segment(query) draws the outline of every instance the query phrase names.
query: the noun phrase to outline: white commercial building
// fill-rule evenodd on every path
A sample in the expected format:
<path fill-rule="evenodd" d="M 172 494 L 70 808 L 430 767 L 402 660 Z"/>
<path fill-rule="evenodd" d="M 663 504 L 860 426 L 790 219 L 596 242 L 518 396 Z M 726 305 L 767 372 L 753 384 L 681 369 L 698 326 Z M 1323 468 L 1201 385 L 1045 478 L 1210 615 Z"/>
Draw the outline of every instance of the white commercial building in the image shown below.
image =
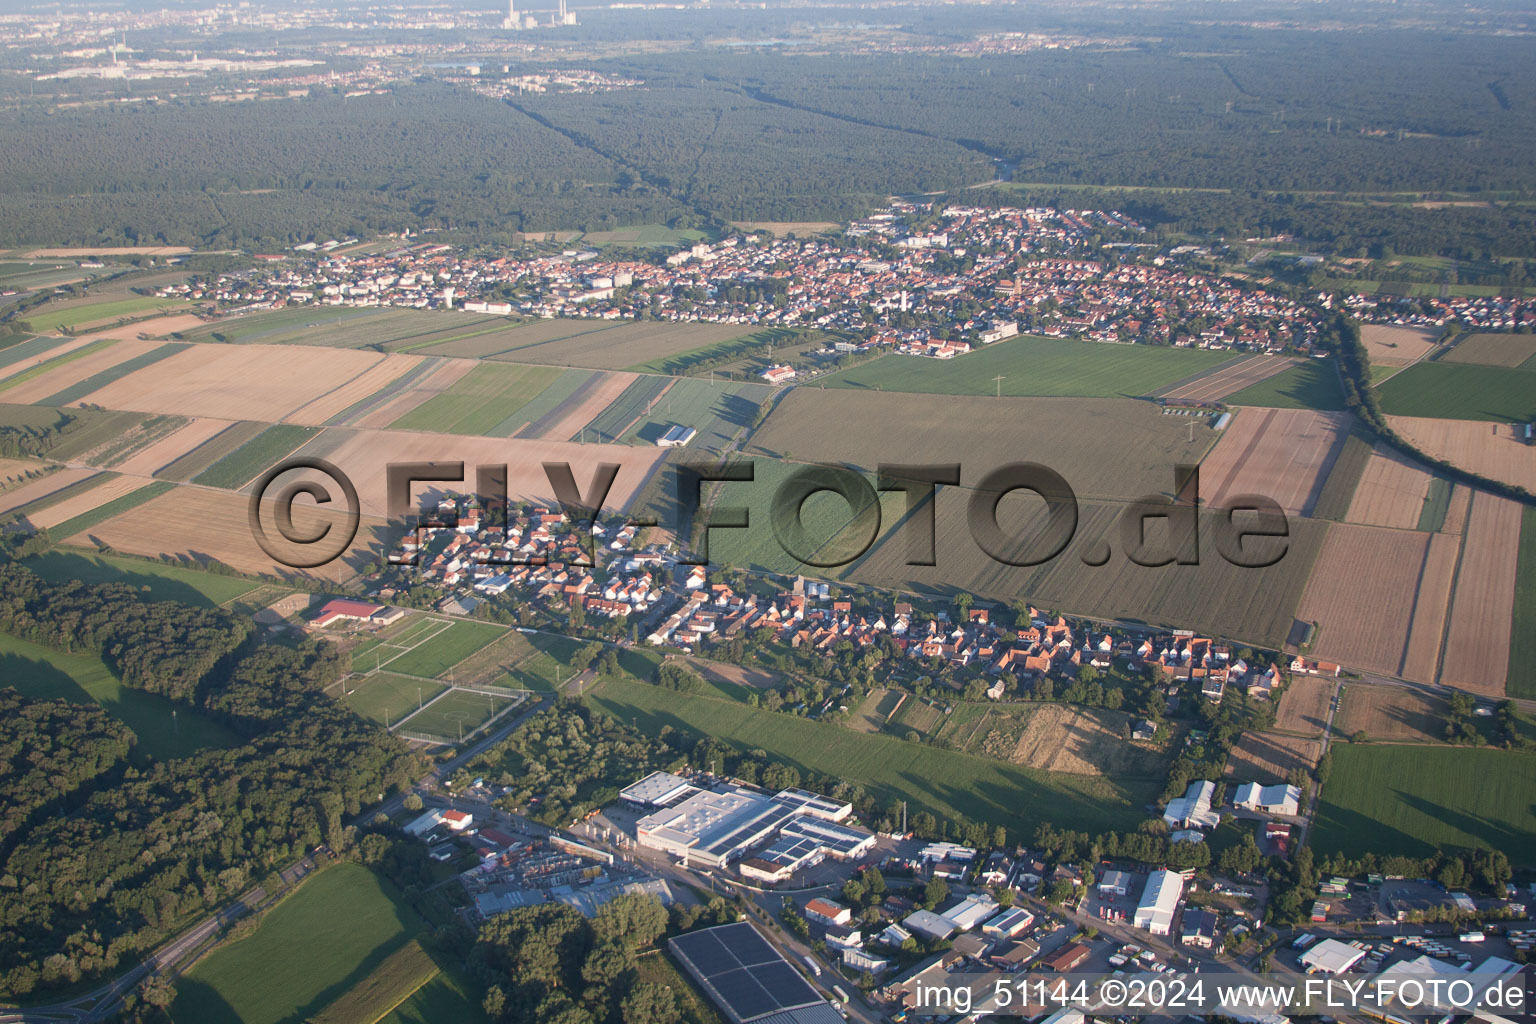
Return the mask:
<path fill-rule="evenodd" d="M 1299 962 L 1310 973 L 1340 974 L 1347 971 L 1366 956 L 1366 951 L 1336 939 L 1324 939 L 1314 945 L 1301 955 Z"/>
<path fill-rule="evenodd" d="M 951 922 L 958 931 L 964 932 L 972 930 L 994 915 L 999 908 L 999 904 L 985 893 L 971 893 L 959 903 L 945 911 L 942 916 Z"/>
<path fill-rule="evenodd" d="M 636 826 L 636 839 L 641 847 L 665 852 L 689 864 L 723 867 L 747 850 L 768 838 L 796 813 L 794 808 L 764 795 L 733 787 L 720 791 L 700 791 L 673 806 L 661 809 L 639 820 Z"/>
<path fill-rule="evenodd" d="M 1151 874 L 1134 915 L 1133 925 L 1155 935 L 1165 936 L 1170 934 L 1176 909 L 1182 895 L 1184 877 L 1177 872 L 1161 869 Z"/>
<path fill-rule="evenodd" d="M 619 799 L 634 806 L 647 807 L 664 807 L 676 803 L 697 790 L 686 779 L 666 771 L 656 771 L 620 791 Z"/>

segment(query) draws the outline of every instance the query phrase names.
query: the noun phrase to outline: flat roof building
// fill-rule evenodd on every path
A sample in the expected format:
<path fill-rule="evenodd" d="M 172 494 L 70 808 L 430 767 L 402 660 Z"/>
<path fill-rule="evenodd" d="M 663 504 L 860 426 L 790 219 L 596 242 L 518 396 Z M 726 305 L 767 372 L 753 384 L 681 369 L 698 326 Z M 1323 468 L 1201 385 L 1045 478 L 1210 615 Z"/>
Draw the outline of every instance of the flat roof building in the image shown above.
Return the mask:
<path fill-rule="evenodd" d="M 941 940 L 949 938 L 956 930 L 954 923 L 948 918 L 926 910 L 916 910 L 902 921 L 902 925 L 906 930 L 932 940 Z"/>
<path fill-rule="evenodd" d="M 947 910 L 941 915 L 952 923 L 958 931 L 966 932 L 975 928 L 994 915 L 999 908 L 999 904 L 985 893 L 972 893 L 957 904 Z"/>
<path fill-rule="evenodd" d="M 619 795 L 619 799 L 629 804 L 640 807 L 665 807 L 676 803 L 697 790 L 686 779 L 666 771 L 655 771 L 622 790 Z"/>
<path fill-rule="evenodd" d="M 1184 878 L 1179 873 L 1161 868 L 1150 876 L 1134 915 L 1133 925 L 1155 935 L 1167 936 L 1172 928 L 1174 915 L 1183 890 Z"/>
<path fill-rule="evenodd" d="M 637 822 L 637 842 L 642 847 L 667 853 L 687 863 L 722 867 L 771 835 L 796 813 L 792 808 L 767 796 L 734 787 L 719 791 L 699 791 L 673 806 L 660 809 Z"/>
<path fill-rule="evenodd" d="M 816 992 L 785 958 L 748 922 L 737 922 L 689 932 L 667 940 L 673 954 L 732 1024 L 844 1024 L 837 1010 Z"/>

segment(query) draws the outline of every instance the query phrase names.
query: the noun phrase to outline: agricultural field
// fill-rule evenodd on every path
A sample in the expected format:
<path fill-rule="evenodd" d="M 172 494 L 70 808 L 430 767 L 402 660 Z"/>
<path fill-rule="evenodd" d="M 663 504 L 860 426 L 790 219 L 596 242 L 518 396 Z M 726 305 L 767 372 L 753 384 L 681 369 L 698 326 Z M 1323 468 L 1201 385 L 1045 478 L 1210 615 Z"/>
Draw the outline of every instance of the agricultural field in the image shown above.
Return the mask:
<path fill-rule="evenodd" d="M 547 391 L 554 390 L 564 395 L 548 407 L 548 412 L 537 413 L 526 407 L 518 416 L 527 422 L 514 435 L 532 438 L 568 439 L 574 436 L 580 437 L 583 428 L 618 399 L 637 378 L 627 373 L 564 370 Z M 575 387 L 565 392 L 572 377 L 576 378 Z"/>
<path fill-rule="evenodd" d="M 270 1024 L 306 1020 L 323 1010 L 336 996 L 369 977 L 389 956 L 406 945 L 424 925 L 388 882 L 361 865 L 342 862 L 314 873 L 264 917 L 251 935 L 217 948 L 179 979 L 170 1017 L 178 1024 Z"/>
<path fill-rule="evenodd" d="M 1458 535 L 1463 534 L 1469 513 L 1473 489 L 1463 484 L 1457 484 L 1452 487 L 1440 532 Z"/>
<path fill-rule="evenodd" d="M 233 425 L 231 421 L 214 419 L 188 419 L 180 417 L 162 417 L 166 430 L 162 434 L 157 423 L 155 432 L 158 436 L 134 450 L 115 459 L 112 464 L 114 468 L 126 474 L 145 476 L 154 475 L 201 447 Z M 148 421 L 146 427 L 155 421 Z"/>
<path fill-rule="evenodd" d="M 184 427 L 190 422 L 186 417 L 171 415 L 144 417 L 131 413 L 132 418 L 121 433 L 108 437 L 90 450 L 80 454 L 76 459 L 101 467 L 119 467 L 145 449 L 152 447 Z"/>
<path fill-rule="evenodd" d="M 276 424 L 266 428 L 254 437 L 192 478 L 192 482 L 204 486 L 235 490 L 241 488 L 297 450 L 320 432 L 317 428 L 285 424 Z"/>
<path fill-rule="evenodd" d="M 1536 369 L 1536 336 L 1508 333 L 1477 333 L 1463 336 L 1440 361 L 1448 363 L 1469 363 L 1510 368 Z"/>
<path fill-rule="evenodd" d="M 167 311 L 185 308 L 189 305 L 185 300 L 147 296 L 130 296 L 47 303 L 26 313 L 22 319 L 34 332 L 53 332 L 104 323 L 160 311 Z"/>
<path fill-rule="evenodd" d="M 1526 507 L 1523 512 L 1517 559 L 1517 582 L 1512 622 L 1510 655 L 1506 687 L 1508 696 L 1536 700 L 1536 508 Z"/>
<path fill-rule="evenodd" d="M 88 485 L 83 490 L 74 490 L 63 500 L 47 502 L 46 507 L 30 507 L 20 510 L 34 527 L 52 530 L 69 521 L 126 496 L 146 486 L 144 478 L 103 473 L 82 483 Z"/>
<path fill-rule="evenodd" d="M 448 390 L 431 398 L 390 425 L 393 430 L 425 430 L 454 434 L 508 436 L 526 424 L 526 419 L 518 416 L 517 411 L 552 383 L 559 375 L 559 371 L 544 367 L 530 367 L 495 364 L 481 364 L 475 366 Z"/>
<path fill-rule="evenodd" d="M 1309 654 L 1350 668 L 1406 678 L 1425 683 L 1434 682 L 1435 660 L 1455 563 L 1456 544 L 1453 538 L 1376 527 L 1336 524 L 1331 526 L 1314 574 L 1297 609 L 1296 618 L 1316 624 L 1317 630 Z"/>
<path fill-rule="evenodd" d="M 833 222 L 814 222 L 810 221 L 798 222 L 763 221 L 733 221 L 731 225 L 748 232 L 763 231 L 781 237 L 804 237 L 832 230 L 840 226 Z"/>
<path fill-rule="evenodd" d="M 1292 357 L 1263 355 L 1243 357 L 1193 378 L 1163 389 L 1152 397 L 1199 402 L 1217 402 L 1234 393 L 1259 383 L 1294 366 L 1298 360 Z"/>
<path fill-rule="evenodd" d="M 1414 417 L 1390 416 L 1387 421 L 1395 431 L 1418 449 L 1431 456 L 1486 477 L 1536 492 L 1536 446 L 1525 444 L 1518 432 L 1521 426 L 1468 419 L 1437 419 Z M 1536 374 L 1531 374 L 1530 383 L 1536 388 Z"/>
<path fill-rule="evenodd" d="M 242 421 L 233 423 L 178 458 L 165 464 L 152 474 L 158 477 L 183 482 L 189 481 L 254 439 L 267 429 L 267 425 L 259 422 Z M 229 422 L 211 419 L 198 419 L 194 424 L 211 424 Z"/>
<path fill-rule="evenodd" d="M 1356 682 L 1349 685 L 1343 698 L 1341 710 L 1335 721 L 1335 731 L 1346 738 L 1363 732 L 1367 740 L 1397 743 L 1439 743 L 1444 741 L 1449 705 L 1445 699 L 1422 690 L 1402 687 L 1376 686 Z"/>
<path fill-rule="evenodd" d="M 55 406 L 66 405 L 96 388 L 79 388 L 82 383 L 99 381 L 98 387 L 110 382 L 114 370 L 126 366 L 132 368 L 116 375 L 121 376 L 141 366 L 140 360 L 166 348 L 166 343 L 131 340 L 103 341 L 61 354 L 55 360 L 9 378 L 0 384 L 9 402 Z M 173 354 L 169 350 L 157 358 Z"/>
<path fill-rule="evenodd" d="M 1240 782 L 1252 781 L 1267 785 L 1285 782 L 1294 770 L 1311 771 L 1321 756 L 1323 743 L 1320 738 L 1301 737 L 1271 732 L 1264 733 L 1248 731 L 1242 734 L 1237 744 L 1232 748 L 1225 770 L 1227 779 Z"/>
<path fill-rule="evenodd" d="M 141 369 L 84 397 L 85 401 L 105 408 L 278 423 L 321 397 L 341 388 L 379 362 L 380 356 L 374 352 L 316 347 L 305 350 L 303 358 L 295 358 L 294 349 L 285 346 L 194 344 L 149 368 Z"/>
<path fill-rule="evenodd" d="M 1536 754 L 1503 750 L 1413 745 L 1339 745 L 1333 749 L 1333 772 L 1323 789 L 1311 842 L 1320 853 L 1429 855 L 1437 848 L 1492 848 L 1504 851 L 1517 867 L 1536 862 Z"/>
<path fill-rule="evenodd" d="M 241 577 L 212 573 L 189 567 L 114 555 L 93 554 L 55 549 L 27 558 L 22 564 L 42 578 L 53 582 L 78 581 L 87 583 L 120 582 L 137 589 L 145 599 L 155 601 L 174 600 L 184 604 L 205 607 L 228 604 L 258 589 L 258 583 Z"/>
<path fill-rule="evenodd" d="M 944 737 L 964 751 L 1044 771 L 1091 776 L 1165 778 L 1168 760 L 1161 752 L 1129 742 L 1129 717 L 1123 713 L 1056 703 L 986 706 L 975 722 L 966 724 Z"/>
<path fill-rule="evenodd" d="M 1314 502 L 1311 514 L 1314 518 L 1342 521 L 1348 513 L 1360 480 L 1375 448 L 1356 422 L 1351 428 Z"/>
<path fill-rule="evenodd" d="M 694 351 L 741 335 L 745 331 L 741 325 L 702 323 L 677 323 L 658 321 L 627 321 L 617 323 L 598 321 L 607 325 L 604 329 L 509 348 L 491 357 L 497 360 L 617 370 Z"/>
<path fill-rule="evenodd" d="M 1273 728 L 1278 731 L 1309 735 L 1321 735 L 1325 728 L 1329 706 L 1335 683 L 1331 680 L 1314 676 L 1296 675 L 1282 692 L 1279 698 L 1275 722 Z"/>
<path fill-rule="evenodd" d="M 417 493 L 434 499 L 450 487 L 461 490 L 472 481 L 475 465 L 507 465 L 509 497 L 552 504 L 555 498 L 542 464 L 546 462 L 568 462 L 579 486 L 587 493 L 597 463 L 615 463 L 621 465 L 605 506 L 612 510 L 624 510 L 645 484 L 664 454 L 661 449 L 622 445 L 582 445 L 572 442 L 516 438 L 491 438 L 418 432 L 327 429 L 304 449 L 305 454 L 320 453 L 355 481 L 364 515 L 386 517 L 386 468 L 389 463 L 425 461 L 463 461 L 469 478 L 465 484 L 417 485 Z"/>
<path fill-rule="evenodd" d="M 447 684 L 398 675 L 385 670 L 362 677 L 348 677 L 342 681 L 340 700 L 360 716 L 386 726 L 398 725 L 403 717 L 418 710 L 421 705 L 437 696 L 447 689 Z"/>
<path fill-rule="evenodd" d="M 80 379 L 59 391 L 36 400 L 40 404 L 55 406 L 65 406 L 76 402 L 118 379 L 153 365 L 182 351 L 187 346 L 177 343 L 152 343 L 156 347 Z M 22 396 L 27 389 L 19 388 L 12 395 L 13 400 L 27 400 Z M 78 373 L 85 371 L 84 360 L 71 367 L 71 372 Z M 119 343 L 117 349 L 126 343 Z M 37 384 L 43 381 L 33 381 Z"/>
<path fill-rule="evenodd" d="M 28 369 L 52 357 L 50 353 L 57 348 L 63 348 L 70 344 L 70 340 L 54 336 L 34 337 L 36 338 L 14 337 L 5 340 L 4 344 L 0 346 L 0 374 L 8 370 L 13 373 Z"/>
<path fill-rule="evenodd" d="M 400 378 L 388 387 L 332 418 L 342 424 L 373 429 L 386 428 L 424 403 L 448 391 L 478 364 L 469 360 L 428 357 L 414 370 Z"/>
<path fill-rule="evenodd" d="M 1308 410 L 1263 408 L 1239 410 L 1201 466 L 1201 489 L 1208 506 L 1222 507 L 1238 495 L 1257 494 L 1272 498 L 1289 516 L 1310 514 L 1350 430 L 1351 419 L 1347 414 L 1317 412 Z"/>
<path fill-rule="evenodd" d="M 601 441 L 617 442 L 642 417 L 653 414 L 657 401 L 677 382 L 668 377 L 647 375 L 634 377 L 629 385 L 596 416 L 584 425 L 579 432 L 569 436 L 573 439 L 585 434 Z"/>
<path fill-rule="evenodd" d="M 1415 364 L 1381 384 L 1378 390 L 1383 413 L 1398 416 L 1468 420 L 1522 425 L 1536 419 L 1536 371 L 1440 361 Z"/>
<path fill-rule="evenodd" d="M 1059 340 L 1026 335 L 993 344 L 948 361 L 892 354 L 830 376 L 821 381 L 829 388 L 935 394 L 996 396 L 999 384 L 993 379 L 1002 374 L 1001 390 L 1004 397 L 1061 396 L 1128 398 L 1147 394 L 1230 361 L 1230 353 L 1188 349 Z"/>
<path fill-rule="evenodd" d="M 166 760 L 189 756 L 205 749 L 234 747 L 242 742 L 236 734 L 184 704 L 124 685 L 100 658 L 86 654 L 69 654 L 0 633 L 0 679 L 23 695 L 40 699 L 58 698 L 79 703 L 97 703 L 136 734 L 135 754 L 153 760 Z"/>
<path fill-rule="evenodd" d="M 820 331 L 783 328 L 767 328 L 678 354 L 637 364 L 626 368 L 635 372 L 679 376 L 685 376 L 696 371 L 701 374 L 712 368 L 711 377 L 720 376 L 734 370 L 745 370 L 753 357 L 760 358 L 759 368 L 765 367 L 770 350 L 776 358 L 785 358 L 819 347 L 826 335 Z"/>
<path fill-rule="evenodd" d="M 380 315 L 385 310 L 343 306 L 314 306 L 294 305 L 279 310 L 240 314 L 198 324 L 176 333 L 178 340 L 230 343 L 305 344 L 325 345 L 324 336 L 347 325 L 349 321 L 366 321 Z"/>
<path fill-rule="evenodd" d="M 442 677 L 451 668 L 502 635 L 507 629 L 493 624 L 467 621 L 458 621 L 431 636 L 386 664 L 392 673 L 429 678 Z"/>
<path fill-rule="evenodd" d="M 57 535 L 75 543 L 100 543 L 120 552 L 152 558 L 214 559 L 235 571 L 251 575 L 298 576 L 332 581 L 379 561 L 384 555 L 380 520 L 364 516 L 355 539 L 340 559 L 314 570 L 296 570 L 272 560 L 252 538 L 247 498 L 235 493 L 197 487 L 180 487 L 167 483 L 152 485 L 175 488 L 131 509 L 121 510 L 109 519 L 76 530 L 89 530 L 85 536 L 69 537 L 60 530 Z M 341 530 L 341 513 L 296 501 L 293 510 L 295 528 L 302 534 L 315 534 L 323 522 Z M 304 552 L 296 552 L 269 526 L 268 533 L 281 553 L 298 561 Z M 269 503 L 263 514 L 265 523 L 272 523 L 274 512 Z"/>
<path fill-rule="evenodd" d="M 868 692 L 857 708 L 853 709 L 849 718 L 844 724 L 853 730 L 866 733 L 874 733 L 883 732 L 888 719 L 903 695 L 901 691 L 878 688 Z"/>
<path fill-rule="evenodd" d="M 1333 360 L 1308 359 L 1271 377 L 1225 397 L 1223 401 L 1230 405 L 1293 409 L 1308 409 L 1326 412 L 1336 412 L 1344 409 L 1344 395 Z"/>
<path fill-rule="evenodd" d="M 28 459 L 13 459 L 0 457 L 0 495 L 12 488 L 40 478 L 60 468 L 50 463 Z"/>
<path fill-rule="evenodd" d="M 56 523 L 49 531 L 56 537 L 67 540 L 93 529 L 99 525 L 159 498 L 175 487 L 172 483 L 159 481 L 146 483 L 140 478 L 138 487 L 117 495 L 102 503 Z M 166 529 L 162 522 L 160 529 Z"/>
<path fill-rule="evenodd" d="M 769 400 L 773 390 L 769 386 L 747 383 L 712 382 L 697 378 L 678 379 L 653 405 L 650 411 L 633 424 L 621 440 L 652 446 L 674 423 L 698 429 L 698 435 L 688 448 L 716 452 L 723 450 L 742 432 L 752 427 L 764 402 Z"/>
<path fill-rule="evenodd" d="M 78 379 L 76 371 L 64 369 L 74 363 L 84 361 L 88 367 L 103 359 L 111 361 L 115 358 L 115 346 L 123 344 L 119 338 L 90 336 L 76 340 L 79 343 L 51 350 L 47 357 L 22 360 L 13 364 L 0 382 L 0 391 L 14 391 L 41 377 L 54 382 L 60 374 L 67 381 Z"/>
<path fill-rule="evenodd" d="M 1514 555 L 1521 543 L 1522 505 L 1484 492 L 1477 492 L 1473 499 L 1450 612 L 1439 682 L 1492 697 L 1503 697 L 1511 647 L 1510 631 L 1514 612 L 1517 564 Z"/>
<path fill-rule="evenodd" d="M 1436 350 L 1439 337 L 1443 332 L 1438 328 L 1386 325 L 1362 325 L 1360 329 L 1361 339 L 1371 363 L 1385 365 L 1404 365 L 1415 362 L 1431 354 Z"/>
<path fill-rule="evenodd" d="M 1394 450 L 1377 445 L 1362 475 L 1345 519 L 1352 523 L 1404 529 L 1416 529 L 1425 512 L 1433 477 L 1424 467 Z M 1443 522 L 1444 512 L 1443 506 L 1439 517 Z M 1443 497 L 1450 497 L 1447 489 Z"/>
<path fill-rule="evenodd" d="M 1133 829 L 1161 787 L 1161 780 L 1121 779 L 1048 773 L 889 736 L 861 733 L 839 726 L 753 708 L 733 701 L 683 693 L 628 679 L 604 678 L 589 691 L 589 699 L 599 708 L 621 722 L 633 721 L 652 735 L 665 725 L 716 738 L 743 750 L 758 748 L 804 772 L 812 771 L 862 784 L 882 801 L 910 800 L 913 812 L 924 809 L 948 818 L 961 813 L 974 820 L 1006 826 L 1013 835 L 1029 835 L 1040 822 L 1092 832 Z"/>
<path fill-rule="evenodd" d="M 393 393 L 403 379 L 413 377 L 427 361 L 419 357 L 403 355 L 381 355 L 372 366 L 347 382 L 286 416 L 288 422 L 316 425 L 324 425 L 347 417 L 351 411 L 370 403 L 380 394 Z"/>
<path fill-rule="evenodd" d="M 612 328 L 613 322 L 594 319 L 554 319 L 531 321 L 516 321 L 500 318 L 500 327 L 464 338 L 416 348 L 421 354 L 466 359 L 485 359 L 522 348 L 529 348 Z"/>
<path fill-rule="evenodd" d="M 962 463 L 961 486 L 970 489 L 993 470 L 1016 461 L 1040 462 L 1063 476 L 1080 498 L 1139 499 L 1142 495 L 1171 493 L 1176 465 L 1196 463 L 1220 436 L 1205 420 L 1163 415 L 1152 403 L 1111 399 L 1005 399 L 935 395 L 906 397 L 896 402 L 874 392 L 791 388 L 742 451 L 800 462 L 822 461 L 859 468 L 872 476 L 878 464 Z M 985 430 L 956 431 L 964 424 L 985 424 Z"/>
<path fill-rule="evenodd" d="M 61 500 L 68 495 L 93 486 L 88 481 L 102 474 L 88 467 L 69 467 L 60 469 L 45 476 L 20 483 L 0 494 L 0 514 L 9 514 L 30 506 L 35 508 L 44 507 L 51 501 Z"/>

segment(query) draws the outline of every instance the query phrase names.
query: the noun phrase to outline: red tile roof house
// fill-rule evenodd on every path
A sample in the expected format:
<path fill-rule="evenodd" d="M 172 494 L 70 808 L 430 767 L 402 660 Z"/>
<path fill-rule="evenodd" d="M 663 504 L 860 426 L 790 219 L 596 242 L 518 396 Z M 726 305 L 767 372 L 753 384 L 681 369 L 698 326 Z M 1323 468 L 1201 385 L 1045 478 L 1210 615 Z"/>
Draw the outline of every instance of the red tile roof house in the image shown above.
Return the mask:
<path fill-rule="evenodd" d="M 347 620 L 366 621 L 381 613 L 389 611 L 385 606 L 351 599 L 333 599 L 325 604 L 310 624 L 321 629 L 336 622 Z"/>

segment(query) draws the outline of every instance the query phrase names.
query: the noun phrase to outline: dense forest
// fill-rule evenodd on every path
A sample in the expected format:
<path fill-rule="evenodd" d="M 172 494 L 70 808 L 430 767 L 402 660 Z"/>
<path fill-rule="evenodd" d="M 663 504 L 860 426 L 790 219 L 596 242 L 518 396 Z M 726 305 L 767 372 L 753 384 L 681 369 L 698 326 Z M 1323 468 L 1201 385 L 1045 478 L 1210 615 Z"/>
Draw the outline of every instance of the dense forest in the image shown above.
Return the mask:
<path fill-rule="evenodd" d="M 591 67 L 643 80 L 643 87 L 590 94 L 530 94 L 505 102 L 429 78 L 399 83 L 387 94 L 350 97 L 319 88 L 299 100 L 214 105 L 189 96 L 164 105 L 123 103 L 64 110 L 32 99 L 0 109 L 0 244 L 166 243 L 256 248 L 349 234 L 434 229 L 456 238 L 506 243 L 519 231 L 598 230 L 639 222 L 701 228 L 736 219 L 846 220 L 892 193 L 962 191 L 997 174 L 1028 186 L 1014 198 L 1120 207 L 1177 232 L 1303 236 L 1348 254 L 1536 255 L 1536 81 L 1518 72 L 1529 63 L 1523 37 L 1395 29 L 1318 32 L 1186 23 L 1177 38 L 1144 36 L 1122 45 L 957 59 L 917 54 L 821 55 L 705 47 L 659 57 L 592 60 Z M 1005 25 L 1003 12 L 964 16 Z"/>
<path fill-rule="evenodd" d="M 170 602 L 142 602 L 125 586 L 45 583 L 22 567 L 0 566 L 5 628 L 60 650 L 93 653 L 120 667 L 126 683 L 166 694 L 228 724 L 247 740 L 243 745 L 144 766 L 127 761 L 128 736 L 96 706 L 27 700 L 0 690 L 0 755 L 13 762 L 0 787 L 0 813 L 7 829 L 0 853 L 0 990 L 8 998 L 109 974 L 324 840 L 345 849 L 351 837 L 342 820 L 413 777 L 414 760 L 399 743 L 335 703 L 321 691 L 344 669 L 344 659 L 326 645 L 291 648 L 256 645 L 236 617 Z M 31 744 L 36 765 L 27 771 L 14 763 L 20 744 Z M 37 743 L 45 728 L 55 741 Z"/>

